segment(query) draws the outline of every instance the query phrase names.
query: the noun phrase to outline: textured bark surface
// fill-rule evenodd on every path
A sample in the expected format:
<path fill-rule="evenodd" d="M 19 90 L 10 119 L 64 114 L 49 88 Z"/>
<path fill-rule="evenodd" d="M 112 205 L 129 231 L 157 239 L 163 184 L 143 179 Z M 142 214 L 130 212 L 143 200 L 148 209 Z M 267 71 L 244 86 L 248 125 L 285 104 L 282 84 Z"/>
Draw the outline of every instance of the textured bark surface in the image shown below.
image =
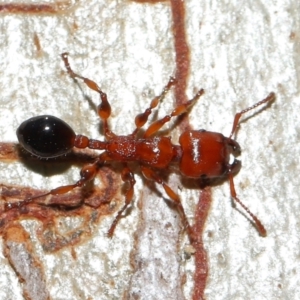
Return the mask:
<path fill-rule="evenodd" d="M 236 189 L 239 197 L 262 221 L 268 232 L 267 238 L 261 238 L 241 210 L 232 208 L 228 183 L 212 188 L 212 205 L 203 235 L 204 245 L 208 255 L 209 275 L 205 291 L 206 299 L 300 299 L 298 268 L 300 231 L 299 224 L 299 137 L 300 125 L 299 112 L 300 41 L 299 0 L 263 3 L 260 1 L 185 1 L 185 24 L 191 61 L 186 91 L 187 100 L 202 86 L 206 93 L 190 112 L 190 125 L 195 129 L 203 128 L 229 135 L 234 114 L 263 98 L 272 90 L 277 94 L 276 102 L 267 110 L 252 114 L 241 124 L 237 139 L 242 148 L 242 171 L 235 177 Z M 74 1 L 63 5 L 48 1 L 58 12 L 14 13 L 0 8 L 1 51 L 0 56 L 0 130 L 1 142 L 16 142 L 15 130 L 22 121 L 36 115 L 51 114 L 63 119 L 71 125 L 76 132 L 99 139 L 99 121 L 94 109 L 99 102 L 98 96 L 81 85 L 75 84 L 66 73 L 60 57 L 61 52 L 69 51 L 73 70 L 96 81 L 107 94 L 112 106 L 111 128 L 118 134 L 129 134 L 134 128 L 134 116 L 144 110 L 176 71 L 171 6 L 167 1 L 152 4 L 127 1 Z M 141 180 L 138 173 L 133 207 L 117 227 L 114 237 L 110 240 L 105 236 L 113 218 L 109 215 L 96 224 L 91 221 L 88 228 L 89 236 L 80 242 L 64 247 L 58 252 L 46 252 L 38 240 L 40 223 L 34 219 L 20 222 L 28 232 L 31 245 L 26 244 L 22 253 L 27 255 L 32 248 L 33 262 L 39 262 L 32 272 L 43 272 L 40 288 L 53 299 L 191 299 L 194 294 L 194 259 L 187 238 L 181 235 L 180 219 L 175 209 L 165 201 L 166 196 L 160 188 Z M 38 163 L 28 166 L 16 160 L 11 148 L 4 146 L 0 150 L 6 158 L 0 161 L 1 181 L 5 186 L 25 186 L 45 190 L 77 180 L 80 168 L 77 164 L 54 171 Z M 24 299 L 30 287 L 20 284 L 15 265 L 18 244 L 1 240 L 0 255 L 0 299 Z M 176 175 L 170 177 L 170 186 L 180 194 L 189 219 L 192 224 L 200 191 L 184 181 L 176 181 Z M 160 106 L 158 116 L 163 116 L 172 110 L 175 96 L 171 92 Z M 60 228 L 62 234 L 78 224 L 78 218 L 62 218 Z M 173 141 L 177 142 L 180 132 L 178 128 L 172 132 Z"/>

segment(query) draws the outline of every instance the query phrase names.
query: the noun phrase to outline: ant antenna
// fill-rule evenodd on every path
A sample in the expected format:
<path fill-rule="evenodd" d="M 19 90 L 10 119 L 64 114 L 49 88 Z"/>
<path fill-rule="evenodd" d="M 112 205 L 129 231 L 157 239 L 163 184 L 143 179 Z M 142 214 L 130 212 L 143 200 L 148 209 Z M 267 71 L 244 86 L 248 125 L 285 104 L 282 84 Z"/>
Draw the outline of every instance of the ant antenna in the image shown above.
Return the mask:
<path fill-rule="evenodd" d="M 231 167 L 231 172 L 229 172 L 229 178 L 231 197 L 238 203 L 239 203 L 252 219 L 259 233 L 262 237 L 266 237 L 267 233 L 267 232 L 260 220 L 251 212 L 247 206 L 243 204 L 239 198 L 237 197 L 234 184 L 232 168 Z M 229 137 L 231 139 L 234 133 L 236 132 L 241 116 L 249 111 L 254 109 L 259 106 L 265 103 L 270 103 L 274 101 L 275 99 L 275 93 L 271 92 L 266 98 L 247 108 L 238 113 L 235 114 L 232 130 Z"/>

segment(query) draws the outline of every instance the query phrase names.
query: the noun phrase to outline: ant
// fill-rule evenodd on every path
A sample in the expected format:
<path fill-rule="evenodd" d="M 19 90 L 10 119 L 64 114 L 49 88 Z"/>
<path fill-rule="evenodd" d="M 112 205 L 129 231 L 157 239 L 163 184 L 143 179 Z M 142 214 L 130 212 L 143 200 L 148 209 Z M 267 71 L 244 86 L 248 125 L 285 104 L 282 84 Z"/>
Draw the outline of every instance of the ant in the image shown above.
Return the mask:
<path fill-rule="evenodd" d="M 170 188 L 158 174 L 158 172 L 166 169 L 171 165 L 176 165 L 182 176 L 199 180 L 203 187 L 221 179 L 229 179 L 231 197 L 242 206 L 251 218 L 261 236 L 266 236 L 266 230 L 260 221 L 239 199 L 236 194 L 233 178 L 239 171 L 241 167 L 241 162 L 235 158 L 241 154 L 241 149 L 239 145 L 232 137 L 236 133 L 241 116 L 261 105 L 275 100 L 275 95 L 272 91 L 266 98 L 247 108 L 235 114 L 232 129 L 228 138 L 219 133 L 202 130 L 187 130 L 181 134 L 178 145 L 172 144 L 170 137 L 156 136 L 161 127 L 173 118 L 186 113 L 193 104 L 205 93 L 201 88 L 192 99 L 183 104 L 176 107 L 171 113 L 149 125 L 143 133 L 139 130 L 144 126 L 152 112 L 163 99 L 170 89 L 177 82 L 172 76 L 160 95 L 154 98 L 148 108 L 142 113 L 135 117 L 135 129 L 131 134 L 124 136 L 118 136 L 111 131 L 108 122 L 111 112 L 111 107 L 106 95 L 95 82 L 74 72 L 71 67 L 68 60 L 68 53 L 63 53 L 61 56 L 68 73 L 73 79 L 81 79 L 90 89 L 99 93 L 101 102 L 98 108 L 98 114 L 103 123 L 104 141 L 89 138 L 83 135 L 76 135 L 72 128 L 62 120 L 50 115 L 44 115 L 31 118 L 23 122 L 16 131 L 19 142 L 24 149 L 30 153 L 41 158 L 50 158 L 60 156 L 69 152 L 73 147 L 103 150 L 92 164 L 85 165 L 80 172 L 80 179 L 74 184 L 58 187 L 44 194 L 28 198 L 21 202 L 6 205 L 6 209 L 22 206 L 33 201 L 34 199 L 49 195 L 65 194 L 77 187 L 81 187 L 89 181 L 94 179 L 97 172 L 103 165 L 113 162 L 118 162 L 122 164 L 121 179 L 129 186 L 125 193 L 125 204 L 118 212 L 108 232 L 108 236 L 112 237 L 117 224 L 121 218 L 123 213 L 131 203 L 134 195 L 135 177 L 128 164 L 133 161 L 138 164 L 144 177 L 161 185 L 170 199 L 175 203 L 182 219 L 182 222 L 191 242 L 194 241 L 194 232 L 188 221 L 178 194 Z M 233 155 L 234 161 L 230 162 Z"/>

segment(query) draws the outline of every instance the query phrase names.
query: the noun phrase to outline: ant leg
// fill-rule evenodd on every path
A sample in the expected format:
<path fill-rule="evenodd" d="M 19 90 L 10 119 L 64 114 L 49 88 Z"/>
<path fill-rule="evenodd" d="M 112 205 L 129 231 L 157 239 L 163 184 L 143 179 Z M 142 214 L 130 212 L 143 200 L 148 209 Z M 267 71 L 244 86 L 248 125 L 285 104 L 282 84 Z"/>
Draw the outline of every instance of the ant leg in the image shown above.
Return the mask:
<path fill-rule="evenodd" d="M 251 212 L 247 206 L 243 204 L 237 196 L 236 193 L 233 178 L 233 174 L 231 173 L 229 173 L 229 179 L 231 196 L 235 201 L 241 205 L 244 210 L 248 213 L 254 222 L 255 225 L 259 233 L 262 237 L 266 237 L 267 233 L 267 232 L 260 220 Z"/>
<path fill-rule="evenodd" d="M 32 197 L 31 197 L 19 202 L 5 204 L 5 211 L 7 211 L 11 209 L 21 207 L 39 198 L 50 195 L 59 195 L 67 193 L 71 191 L 77 187 L 81 187 L 89 181 L 93 180 L 95 177 L 99 169 L 101 164 L 105 161 L 110 160 L 108 159 L 106 154 L 104 151 L 97 159 L 93 164 L 89 164 L 83 167 L 80 172 L 80 179 L 75 183 L 70 185 L 62 186 L 56 188 L 51 190 L 47 193 Z"/>
<path fill-rule="evenodd" d="M 71 67 L 68 60 L 68 52 L 60 54 L 64 63 L 68 73 L 73 79 L 77 78 L 82 79 L 87 86 L 91 89 L 97 92 L 100 96 L 101 102 L 98 106 L 98 114 L 102 121 L 103 121 L 105 137 L 109 139 L 115 136 L 111 131 L 109 128 L 108 123 L 107 121 L 110 116 L 111 112 L 111 107 L 107 99 L 107 95 L 103 92 L 102 91 L 95 82 L 74 72 Z"/>
<path fill-rule="evenodd" d="M 249 107 L 245 109 L 240 112 L 236 113 L 234 119 L 232 130 L 229 137 L 230 139 L 236 131 L 237 127 L 238 127 L 239 121 L 242 115 L 246 113 L 251 110 L 252 110 L 261 105 L 268 102 L 270 103 L 274 101 L 276 97 L 274 92 L 271 92 L 266 98 Z"/>
<path fill-rule="evenodd" d="M 158 96 L 157 96 L 152 100 L 150 105 L 143 113 L 139 114 L 135 117 L 135 122 L 136 128 L 133 132 L 132 135 L 135 135 L 141 127 L 145 126 L 144 125 L 148 120 L 148 118 L 152 112 L 152 108 L 153 110 L 164 98 L 172 86 L 176 84 L 176 79 L 172 77 L 170 77 L 169 81 L 165 87 L 163 89 L 162 93 Z"/>
<path fill-rule="evenodd" d="M 116 226 L 121 218 L 123 213 L 131 202 L 133 197 L 134 191 L 134 186 L 136 182 L 134 176 L 134 175 L 130 170 L 126 163 L 121 173 L 121 177 L 123 181 L 123 182 L 127 182 L 129 183 L 129 187 L 125 195 L 125 203 L 124 205 L 118 212 L 108 232 L 108 237 L 112 237 Z"/>
<path fill-rule="evenodd" d="M 143 138 L 147 138 L 151 136 L 157 132 L 164 124 L 170 121 L 172 117 L 182 115 L 180 114 L 186 113 L 190 106 L 191 106 L 204 94 L 204 90 L 200 89 L 192 99 L 188 101 L 184 104 L 178 106 L 174 109 L 170 115 L 167 115 L 161 119 L 156 121 L 149 126 L 145 132 Z"/>
<path fill-rule="evenodd" d="M 188 235 L 190 241 L 192 244 L 195 239 L 194 238 L 194 232 L 192 228 L 189 223 L 185 213 L 180 199 L 177 193 L 174 192 L 153 170 L 147 167 L 143 166 L 141 166 L 141 170 L 143 174 L 144 177 L 157 183 L 162 185 L 165 191 L 170 198 L 176 205 L 180 215 L 181 216 L 183 225 Z"/>

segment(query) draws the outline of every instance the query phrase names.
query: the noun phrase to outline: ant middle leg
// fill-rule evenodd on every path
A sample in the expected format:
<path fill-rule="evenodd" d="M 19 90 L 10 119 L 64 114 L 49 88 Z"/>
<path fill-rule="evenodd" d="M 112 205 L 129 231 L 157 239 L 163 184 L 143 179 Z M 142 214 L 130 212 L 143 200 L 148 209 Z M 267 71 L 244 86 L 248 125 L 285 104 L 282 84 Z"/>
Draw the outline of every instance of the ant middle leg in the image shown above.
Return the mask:
<path fill-rule="evenodd" d="M 175 203 L 182 220 L 182 223 L 188 235 L 190 242 L 193 243 L 195 239 L 194 238 L 194 232 L 192 228 L 189 223 L 183 207 L 180 199 L 179 195 L 170 188 L 153 170 L 147 167 L 143 166 L 141 166 L 141 170 L 145 178 L 154 181 L 159 184 L 162 185 L 165 191 L 172 201 Z"/>
<path fill-rule="evenodd" d="M 135 122 L 136 128 L 133 132 L 132 135 L 135 135 L 138 131 L 139 129 L 143 127 L 146 122 L 147 122 L 149 117 L 152 112 L 153 109 L 157 107 L 157 106 L 164 98 L 172 86 L 176 84 L 176 79 L 172 77 L 171 76 L 167 84 L 163 89 L 162 93 L 158 96 L 155 97 L 151 102 L 150 106 L 142 113 L 138 114 L 135 118 Z"/>
<path fill-rule="evenodd" d="M 61 54 L 64 63 L 68 73 L 71 77 L 75 79 L 76 78 L 82 79 L 85 84 L 91 89 L 97 92 L 100 96 L 101 102 L 98 106 L 98 114 L 101 119 L 103 122 L 104 129 L 104 133 L 106 138 L 109 139 L 115 136 L 109 128 L 108 122 L 107 121 L 110 116 L 111 112 L 111 107 L 107 99 L 107 95 L 103 92 L 95 82 L 74 72 L 71 67 L 68 60 L 68 53 L 66 52 Z"/>
<path fill-rule="evenodd" d="M 132 201 L 134 192 L 134 186 L 136 182 L 134 176 L 132 172 L 129 168 L 127 164 L 124 164 L 124 167 L 121 173 L 121 177 L 123 181 L 123 182 L 127 182 L 129 183 L 129 187 L 125 195 L 125 203 L 121 209 L 118 212 L 108 232 L 108 237 L 112 237 L 117 224 L 122 217 L 123 212 L 125 211 Z"/>
<path fill-rule="evenodd" d="M 143 138 L 147 138 L 153 135 L 160 130 L 161 127 L 166 123 L 170 121 L 172 117 L 178 116 L 188 111 L 189 107 L 191 107 L 204 93 L 204 89 L 200 89 L 192 99 L 181 105 L 179 105 L 174 109 L 170 115 L 166 115 L 166 116 L 156 121 L 151 124 L 150 125 L 145 132 Z"/>

